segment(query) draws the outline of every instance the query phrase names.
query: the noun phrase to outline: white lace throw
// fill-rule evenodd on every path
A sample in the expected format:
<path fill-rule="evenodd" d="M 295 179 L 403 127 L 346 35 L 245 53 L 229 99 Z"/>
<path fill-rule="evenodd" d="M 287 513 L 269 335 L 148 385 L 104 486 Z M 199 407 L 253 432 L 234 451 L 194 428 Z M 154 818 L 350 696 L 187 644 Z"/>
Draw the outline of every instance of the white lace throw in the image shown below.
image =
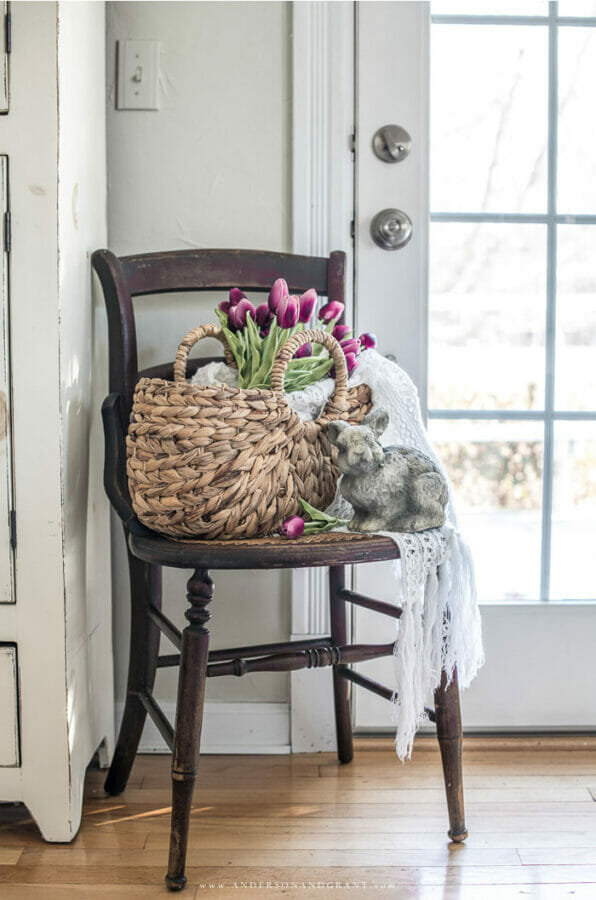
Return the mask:
<path fill-rule="evenodd" d="M 459 532 L 450 489 L 446 526 L 414 534 L 387 533 L 397 544 L 401 555 L 394 565 L 396 581 L 396 605 L 402 606 L 403 612 L 397 623 L 397 636 L 394 649 L 395 693 L 393 707 L 396 726 L 396 753 L 402 760 L 410 756 L 415 735 L 421 723 L 427 718 L 425 707 L 433 704 L 432 693 L 439 685 L 443 668 L 450 680 L 456 666 L 460 688 L 465 688 L 470 684 L 484 660 L 472 558 L 468 546 Z M 396 364 L 386 359 L 373 349 L 360 354 L 358 367 L 350 379 L 349 385 L 368 384 L 372 392 L 373 408 L 384 407 L 389 415 L 389 425 L 380 440 L 384 446 L 399 444 L 413 447 L 428 455 L 444 471 L 429 442 L 422 420 L 416 388 L 407 374 Z M 334 380 L 326 379 L 304 390 L 287 395 L 291 405 L 305 419 L 315 419 L 333 390 Z M 192 380 L 195 384 L 225 383 L 237 385 L 237 373 L 223 364 L 211 363 L 197 371 Z M 351 518 L 351 507 L 339 492 L 329 511 L 345 518 Z"/>

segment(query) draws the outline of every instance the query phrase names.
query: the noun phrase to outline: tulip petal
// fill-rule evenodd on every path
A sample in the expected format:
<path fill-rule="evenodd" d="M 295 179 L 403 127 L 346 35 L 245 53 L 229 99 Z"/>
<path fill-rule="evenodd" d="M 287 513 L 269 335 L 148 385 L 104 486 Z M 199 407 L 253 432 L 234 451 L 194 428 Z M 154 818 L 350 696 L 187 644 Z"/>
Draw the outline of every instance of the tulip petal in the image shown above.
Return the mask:
<path fill-rule="evenodd" d="M 271 312 L 275 314 L 283 297 L 287 297 L 289 294 L 288 286 L 286 282 L 283 278 L 278 278 L 274 283 L 270 291 L 268 303 Z"/>
<path fill-rule="evenodd" d="M 307 324 L 309 322 L 314 310 L 317 300 L 317 294 L 314 288 L 311 288 L 299 297 L 299 306 L 300 310 L 299 315 L 300 322 Z"/>
<path fill-rule="evenodd" d="M 351 333 L 351 329 L 348 325 L 339 324 L 334 327 L 332 331 L 332 335 L 336 340 L 341 341 L 345 338 Z"/>
<path fill-rule="evenodd" d="M 239 289 L 235 287 L 230 290 L 229 295 L 229 301 L 232 306 L 235 306 L 241 302 L 241 300 L 246 299 L 246 294 Z"/>
<path fill-rule="evenodd" d="M 360 344 L 363 349 L 372 349 L 376 347 L 377 343 L 377 339 L 375 334 L 371 333 L 363 333 L 359 338 Z"/>
<path fill-rule="evenodd" d="M 301 536 L 304 532 L 305 521 L 299 516 L 292 516 L 283 523 L 280 530 L 281 534 L 289 538 L 296 538 Z"/>
<path fill-rule="evenodd" d="M 328 323 L 335 319 L 339 318 L 342 314 L 345 308 L 344 304 L 338 301 L 330 301 L 321 308 L 318 315 L 319 319 L 324 323 Z"/>
<path fill-rule="evenodd" d="M 298 296 L 286 296 L 281 298 L 276 314 L 278 322 L 281 328 L 286 329 L 294 327 L 298 323 L 300 308 Z"/>

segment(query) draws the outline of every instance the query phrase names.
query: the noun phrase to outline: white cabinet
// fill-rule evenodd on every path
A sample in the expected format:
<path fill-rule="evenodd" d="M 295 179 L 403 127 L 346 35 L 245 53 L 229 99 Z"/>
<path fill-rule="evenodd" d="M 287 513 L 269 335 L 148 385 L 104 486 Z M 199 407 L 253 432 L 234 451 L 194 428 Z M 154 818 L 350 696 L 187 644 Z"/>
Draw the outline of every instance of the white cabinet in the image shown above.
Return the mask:
<path fill-rule="evenodd" d="M 68 841 L 75 835 L 80 823 L 84 770 L 98 747 L 105 762 L 113 741 L 113 708 L 108 507 L 102 490 L 102 443 L 99 409 L 106 387 L 104 312 L 93 292 L 89 258 L 93 250 L 106 244 L 104 3 L 13 3 L 9 111 L 0 117 L 0 215 L 10 198 L 11 248 L 0 242 L 0 407 L 0 735 L 0 801 L 24 801 L 47 840 Z M 11 546 L 10 510 L 16 525 Z"/>
<path fill-rule="evenodd" d="M 8 113 L 9 109 L 9 58 L 11 39 L 11 16 L 8 2 L 0 2 L 0 114 Z"/>
<path fill-rule="evenodd" d="M 19 763 L 18 699 L 17 670 L 16 647 L 11 645 L 0 645 L 0 707 L 2 718 L 2 726 L 0 730 L 0 767 L 17 767 Z"/>
<path fill-rule="evenodd" d="M 8 157 L 0 154 L 0 604 L 14 602 L 13 566 L 14 562 L 13 545 L 14 514 L 12 498 L 12 440 L 10 406 L 9 328 L 8 258 L 10 227 L 8 203 L 9 190 L 8 179 Z"/>

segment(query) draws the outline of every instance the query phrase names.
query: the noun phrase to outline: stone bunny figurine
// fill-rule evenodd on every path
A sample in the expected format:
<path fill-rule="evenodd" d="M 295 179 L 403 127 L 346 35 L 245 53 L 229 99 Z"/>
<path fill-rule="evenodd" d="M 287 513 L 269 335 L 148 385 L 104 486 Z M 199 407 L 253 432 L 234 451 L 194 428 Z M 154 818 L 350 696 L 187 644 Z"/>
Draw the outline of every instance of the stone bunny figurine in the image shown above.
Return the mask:
<path fill-rule="evenodd" d="M 390 531 L 395 532 L 416 532 L 441 526 L 445 523 L 445 509 L 448 497 L 447 483 L 435 463 L 427 456 L 411 447 L 395 446 L 383 449 L 377 440 L 388 425 L 388 413 L 380 408 L 366 415 L 360 425 L 353 426 L 343 421 L 332 421 L 327 425 L 329 439 L 338 449 L 337 465 L 343 476 L 340 483 L 340 492 L 354 508 L 354 516 L 348 526 L 350 530 L 362 532 Z"/>

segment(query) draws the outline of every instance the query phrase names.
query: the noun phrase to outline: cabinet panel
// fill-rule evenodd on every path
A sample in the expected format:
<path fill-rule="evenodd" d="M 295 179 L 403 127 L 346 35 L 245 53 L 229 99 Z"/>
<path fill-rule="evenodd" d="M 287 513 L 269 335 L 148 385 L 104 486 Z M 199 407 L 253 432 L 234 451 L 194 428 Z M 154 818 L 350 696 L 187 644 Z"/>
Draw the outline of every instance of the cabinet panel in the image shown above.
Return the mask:
<path fill-rule="evenodd" d="M 0 708 L 2 719 L 0 730 L 0 767 L 13 767 L 19 765 L 18 695 L 17 682 L 17 651 L 14 645 L 0 644 Z"/>
<path fill-rule="evenodd" d="M 12 498 L 11 475 L 11 433 L 10 400 L 9 335 L 8 297 L 8 256 L 6 218 L 8 210 L 8 157 L 0 155 L 0 603 L 10 603 L 14 601 L 13 582 L 13 554 L 11 542 L 11 518 Z"/>

